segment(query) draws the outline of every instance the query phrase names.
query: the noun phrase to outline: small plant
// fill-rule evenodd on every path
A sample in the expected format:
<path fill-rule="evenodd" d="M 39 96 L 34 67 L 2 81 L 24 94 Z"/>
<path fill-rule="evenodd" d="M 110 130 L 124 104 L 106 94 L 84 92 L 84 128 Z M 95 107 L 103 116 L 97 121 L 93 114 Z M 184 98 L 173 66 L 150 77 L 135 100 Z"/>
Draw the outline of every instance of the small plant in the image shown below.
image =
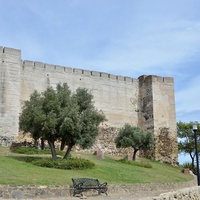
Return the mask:
<path fill-rule="evenodd" d="M 181 165 L 182 169 L 188 168 L 189 169 L 195 174 L 197 173 L 197 167 L 192 165 L 192 163 L 187 162 Z"/>
<path fill-rule="evenodd" d="M 119 159 L 121 160 L 117 160 L 122 163 L 131 165 L 136 166 L 147 168 L 152 168 L 152 165 L 147 161 L 141 160 L 143 161 L 132 161 L 124 159 Z"/>
<path fill-rule="evenodd" d="M 194 167 L 192 167 L 192 163 L 187 162 L 183 164 L 182 167 L 183 168 L 189 168 L 190 170 Z"/>

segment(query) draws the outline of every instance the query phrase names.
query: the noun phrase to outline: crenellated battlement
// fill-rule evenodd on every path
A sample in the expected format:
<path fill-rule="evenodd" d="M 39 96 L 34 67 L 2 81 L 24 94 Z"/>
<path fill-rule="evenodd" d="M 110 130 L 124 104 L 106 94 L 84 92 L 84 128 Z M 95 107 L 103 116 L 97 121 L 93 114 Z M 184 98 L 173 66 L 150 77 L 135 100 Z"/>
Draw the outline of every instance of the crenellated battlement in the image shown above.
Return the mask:
<path fill-rule="evenodd" d="M 4 47 L 0 46 L 0 53 L 3 53 L 8 54 L 21 56 L 21 50 L 16 49 L 12 48 Z"/>
<path fill-rule="evenodd" d="M 137 78 L 142 82 L 146 82 L 150 83 L 154 82 L 158 82 L 163 83 L 161 82 L 166 83 L 174 83 L 174 79 L 171 77 L 163 77 L 154 75 L 150 75 L 146 76 L 147 75 L 143 75 Z"/>
<path fill-rule="evenodd" d="M 128 77 L 126 76 L 116 75 L 103 72 L 93 71 L 82 69 L 56 65 L 50 64 L 45 63 L 37 61 L 24 60 L 23 62 L 22 60 L 22 66 L 23 70 L 26 70 L 27 67 L 34 69 L 40 68 L 41 69 L 53 71 L 53 70 L 58 71 L 65 73 L 77 74 L 85 76 L 98 77 L 122 81 L 132 82 L 136 79 L 134 78 Z M 154 81 L 170 83 L 174 83 L 174 81 L 172 77 L 164 77 L 152 75 L 145 76 L 147 75 L 143 75 L 138 78 L 138 79 L 142 79 L 141 78 L 145 81 Z M 0 53 L 8 54 L 13 55 L 21 56 L 21 50 L 12 48 L 4 47 L 0 46 Z"/>
<path fill-rule="evenodd" d="M 52 71 L 58 71 L 64 73 L 69 73 L 73 75 L 80 75 L 85 76 L 98 77 L 102 78 L 115 80 L 119 81 L 132 82 L 137 79 L 132 79 L 134 78 L 124 76 L 111 74 L 103 72 L 93 71 L 83 69 L 67 67 L 63 66 L 49 64 L 41 62 L 35 61 L 36 62 L 32 61 L 26 60 L 24 61 L 23 62 L 22 67 L 24 71 L 28 68 L 30 69 L 31 67 L 33 70 L 38 69 L 43 69 L 47 71 L 45 72 Z"/>

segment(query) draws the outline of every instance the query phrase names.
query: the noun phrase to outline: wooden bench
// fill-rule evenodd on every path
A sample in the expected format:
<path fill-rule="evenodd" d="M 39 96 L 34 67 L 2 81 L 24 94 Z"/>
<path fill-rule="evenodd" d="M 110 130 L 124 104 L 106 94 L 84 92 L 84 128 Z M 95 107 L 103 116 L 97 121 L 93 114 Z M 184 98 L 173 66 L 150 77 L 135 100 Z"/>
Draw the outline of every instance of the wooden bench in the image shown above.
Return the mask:
<path fill-rule="evenodd" d="M 99 195 L 102 193 L 105 193 L 107 196 L 107 188 L 108 190 L 107 184 L 106 182 L 102 184 L 101 185 L 98 179 L 84 178 L 75 178 L 77 179 L 72 178 L 73 188 L 73 196 L 78 195 L 76 194 L 80 194 L 82 196 L 84 195 L 81 193 L 89 190 L 97 190 Z"/>

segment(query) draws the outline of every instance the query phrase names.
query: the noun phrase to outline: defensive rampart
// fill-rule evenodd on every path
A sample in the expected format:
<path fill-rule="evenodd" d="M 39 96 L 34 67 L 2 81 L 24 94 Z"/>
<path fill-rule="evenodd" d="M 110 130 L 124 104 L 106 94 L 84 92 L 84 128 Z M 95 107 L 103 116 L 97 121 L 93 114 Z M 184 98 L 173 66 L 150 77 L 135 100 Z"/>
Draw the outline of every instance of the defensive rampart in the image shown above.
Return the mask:
<path fill-rule="evenodd" d="M 18 128 L 19 115 L 21 111 L 21 106 L 23 101 L 29 99 L 30 94 L 35 90 L 43 91 L 49 86 L 55 87 L 57 83 L 67 83 L 72 91 L 79 87 L 89 88 L 94 96 L 95 106 L 104 112 L 108 120 L 101 126 L 106 127 L 120 127 L 127 123 L 146 129 L 153 131 L 156 138 L 155 158 L 164 162 L 172 163 L 176 163 L 178 157 L 176 133 L 175 105 L 174 100 L 174 83 L 173 78 L 168 77 L 150 76 L 142 76 L 137 79 L 99 72 L 48 64 L 40 62 L 26 61 L 21 61 L 21 51 L 16 49 L 0 47 L 0 136 L 7 138 L 17 139 L 18 133 Z"/>

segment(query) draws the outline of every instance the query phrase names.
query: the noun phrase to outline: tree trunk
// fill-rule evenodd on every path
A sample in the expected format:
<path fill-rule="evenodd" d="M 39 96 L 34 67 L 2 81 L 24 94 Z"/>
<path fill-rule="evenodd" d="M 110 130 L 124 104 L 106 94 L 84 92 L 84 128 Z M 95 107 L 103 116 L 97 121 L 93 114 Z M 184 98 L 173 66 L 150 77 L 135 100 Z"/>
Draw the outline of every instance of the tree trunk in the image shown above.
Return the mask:
<path fill-rule="evenodd" d="M 48 143 L 51 150 L 52 159 L 55 160 L 57 159 L 55 147 L 54 142 L 53 142 L 49 140 L 48 139 Z"/>
<path fill-rule="evenodd" d="M 192 155 L 192 153 L 189 153 L 190 157 L 191 157 L 192 163 L 191 162 L 192 166 L 192 170 L 196 169 L 195 168 L 194 161 L 195 155 Z"/>
<path fill-rule="evenodd" d="M 74 145 L 74 143 L 70 143 L 68 146 L 67 150 L 63 158 L 63 159 L 67 159 L 69 157 L 71 150 Z"/>
<path fill-rule="evenodd" d="M 38 140 L 36 139 L 34 139 L 34 146 L 37 150 L 38 146 Z"/>
<path fill-rule="evenodd" d="M 65 141 L 63 140 L 62 139 L 61 144 L 60 150 L 63 151 L 65 147 Z"/>
<path fill-rule="evenodd" d="M 44 140 L 45 139 L 41 138 L 41 150 L 44 150 L 45 145 L 44 144 Z"/>
<path fill-rule="evenodd" d="M 195 167 L 194 162 L 194 156 L 192 159 L 192 169 L 196 168 Z"/>
<path fill-rule="evenodd" d="M 136 160 L 136 154 L 139 149 L 135 149 L 133 152 L 133 156 L 132 160 Z"/>

